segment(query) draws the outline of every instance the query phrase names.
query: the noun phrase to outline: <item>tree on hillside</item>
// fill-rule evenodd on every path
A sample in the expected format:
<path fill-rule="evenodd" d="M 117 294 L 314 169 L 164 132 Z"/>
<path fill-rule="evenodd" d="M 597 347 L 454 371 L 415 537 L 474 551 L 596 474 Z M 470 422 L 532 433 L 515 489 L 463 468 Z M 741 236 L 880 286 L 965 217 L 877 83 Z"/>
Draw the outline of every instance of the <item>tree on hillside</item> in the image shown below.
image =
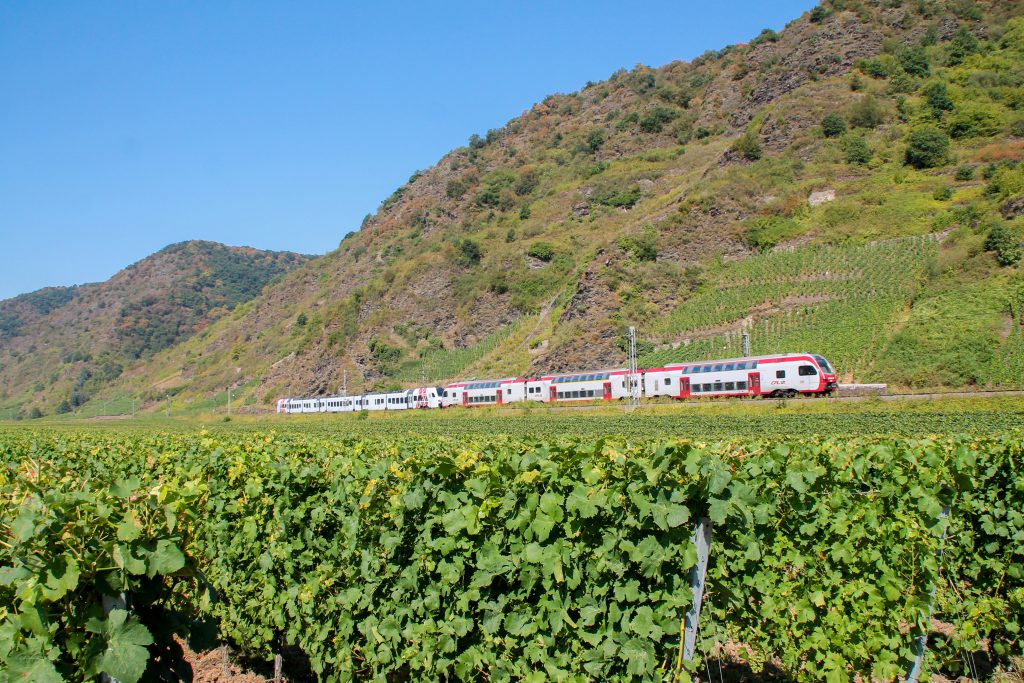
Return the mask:
<path fill-rule="evenodd" d="M 1024 247 L 1022 247 L 1020 236 L 1002 222 L 997 222 L 990 230 L 985 244 L 986 250 L 993 251 L 999 264 L 1003 266 L 1012 266 L 1020 262 L 1024 256 Z"/>
<path fill-rule="evenodd" d="M 905 157 L 906 163 L 919 169 L 936 167 L 946 162 L 949 153 L 950 141 L 946 134 L 934 126 L 921 126 L 910 133 Z"/>
<path fill-rule="evenodd" d="M 763 151 L 759 139 L 755 134 L 748 132 L 736 140 L 731 149 L 748 161 L 755 161 L 761 158 Z"/>
<path fill-rule="evenodd" d="M 464 265 L 471 266 L 478 264 L 482 257 L 482 250 L 478 243 L 471 239 L 467 238 L 460 242 L 458 247 L 459 251 L 459 259 Z"/>
<path fill-rule="evenodd" d="M 822 130 L 825 136 L 830 138 L 837 137 L 845 132 L 847 127 L 845 119 L 840 114 L 833 112 L 824 117 L 821 122 Z"/>
<path fill-rule="evenodd" d="M 848 117 L 850 124 L 854 127 L 866 128 L 873 129 L 885 122 L 885 112 L 881 104 L 872 95 L 868 94 L 861 98 L 850 107 Z"/>

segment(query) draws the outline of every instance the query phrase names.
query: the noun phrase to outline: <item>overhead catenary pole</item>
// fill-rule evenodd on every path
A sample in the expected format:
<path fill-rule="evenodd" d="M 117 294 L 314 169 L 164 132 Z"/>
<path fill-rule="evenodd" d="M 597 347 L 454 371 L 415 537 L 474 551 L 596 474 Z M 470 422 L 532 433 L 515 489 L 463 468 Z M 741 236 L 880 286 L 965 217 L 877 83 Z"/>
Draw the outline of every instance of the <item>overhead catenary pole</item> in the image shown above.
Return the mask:
<path fill-rule="evenodd" d="M 229 385 L 227 395 L 227 414 L 230 418 L 231 412 L 231 395 L 232 387 Z"/>
<path fill-rule="evenodd" d="M 635 408 L 639 406 L 639 391 L 637 355 L 636 346 L 636 330 L 635 326 L 630 326 L 628 331 L 629 345 L 629 357 L 628 380 L 627 384 L 629 392 L 629 405 L 631 409 Z"/>
<path fill-rule="evenodd" d="M 745 328 L 742 333 L 742 356 L 747 357 L 751 355 L 750 348 L 750 336 L 748 331 Z"/>

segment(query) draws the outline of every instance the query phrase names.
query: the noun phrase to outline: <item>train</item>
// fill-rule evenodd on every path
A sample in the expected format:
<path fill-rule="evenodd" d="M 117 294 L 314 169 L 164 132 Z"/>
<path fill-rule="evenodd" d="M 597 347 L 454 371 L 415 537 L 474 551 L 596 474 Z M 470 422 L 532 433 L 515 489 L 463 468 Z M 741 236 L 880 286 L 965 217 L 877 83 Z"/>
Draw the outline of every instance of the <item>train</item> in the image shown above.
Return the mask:
<path fill-rule="evenodd" d="M 277 413 L 317 413 L 433 409 L 488 406 L 533 402 L 553 404 L 665 397 L 677 400 L 718 397 L 758 397 L 789 398 L 804 395 L 829 395 L 838 389 L 835 370 L 822 355 L 809 353 L 786 353 L 781 354 L 670 364 L 661 367 L 630 370 L 621 368 L 587 372 L 556 374 L 533 378 L 512 377 L 497 379 L 459 381 L 443 386 L 435 386 L 349 396 L 331 396 L 304 398 L 282 398 L 277 401 Z"/>

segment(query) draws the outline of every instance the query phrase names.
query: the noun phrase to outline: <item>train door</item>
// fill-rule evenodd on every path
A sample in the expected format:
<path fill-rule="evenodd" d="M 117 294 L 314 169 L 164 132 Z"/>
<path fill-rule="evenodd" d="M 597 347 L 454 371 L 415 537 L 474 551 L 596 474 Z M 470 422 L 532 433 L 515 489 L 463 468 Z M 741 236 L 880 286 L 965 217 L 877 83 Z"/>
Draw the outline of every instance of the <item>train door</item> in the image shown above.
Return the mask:
<path fill-rule="evenodd" d="M 502 405 L 503 401 L 503 395 L 502 388 L 501 390 L 500 388 L 496 390 L 496 404 L 498 405 Z"/>
<path fill-rule="evenodd" d="M 610 401 L 612 397 L 612 389 L 610 380 L 603 383 L 602 392 L 602 398 L 606 401 Z"/>
<path fill-rule="evenodd" d="M 468 393 L 464 391 L 462 393 L 462 404 L 464 407 L 468 407 L 469 403 L 468 398 Z"/>
<path fill-rule="evenodd" d="M 551 385 L 553 386 L 550 386 L 550 401 L 552 402 L 556 402 L 557 400 L 557 388 L 555 385 Z"/>
<path fill-rule="evenodd" d="M 679 398 L 690 398 L 690 377 L 680 377 L 680 385 Z"/>
<path fill-rule="evenodd" d="M 761 394 L 760 383 L 760 372 L 752 372 L 748 374 L 748 391 L 753 396 L 757 396 Z"/>

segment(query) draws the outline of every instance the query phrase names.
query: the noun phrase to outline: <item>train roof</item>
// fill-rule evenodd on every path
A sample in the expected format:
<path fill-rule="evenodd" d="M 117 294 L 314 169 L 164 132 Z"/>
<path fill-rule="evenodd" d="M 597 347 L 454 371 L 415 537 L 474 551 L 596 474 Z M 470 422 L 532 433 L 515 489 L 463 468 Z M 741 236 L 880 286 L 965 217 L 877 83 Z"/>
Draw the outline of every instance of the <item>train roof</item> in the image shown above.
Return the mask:
<path fill-rule="evenodd" d="M 792 357 L 813 357 L 822 355 L 805 352 L 785 352 L 781 353 L 755 356 L 749 356 L 718 359 L 696 360 L 692 361 L 673 363 L 666 363 L 663 367 L 672 368 L 683 367 L 693 365 L 699 365 L 735 362 L 754 361 L 761 361 L 781 359 Z"/>

